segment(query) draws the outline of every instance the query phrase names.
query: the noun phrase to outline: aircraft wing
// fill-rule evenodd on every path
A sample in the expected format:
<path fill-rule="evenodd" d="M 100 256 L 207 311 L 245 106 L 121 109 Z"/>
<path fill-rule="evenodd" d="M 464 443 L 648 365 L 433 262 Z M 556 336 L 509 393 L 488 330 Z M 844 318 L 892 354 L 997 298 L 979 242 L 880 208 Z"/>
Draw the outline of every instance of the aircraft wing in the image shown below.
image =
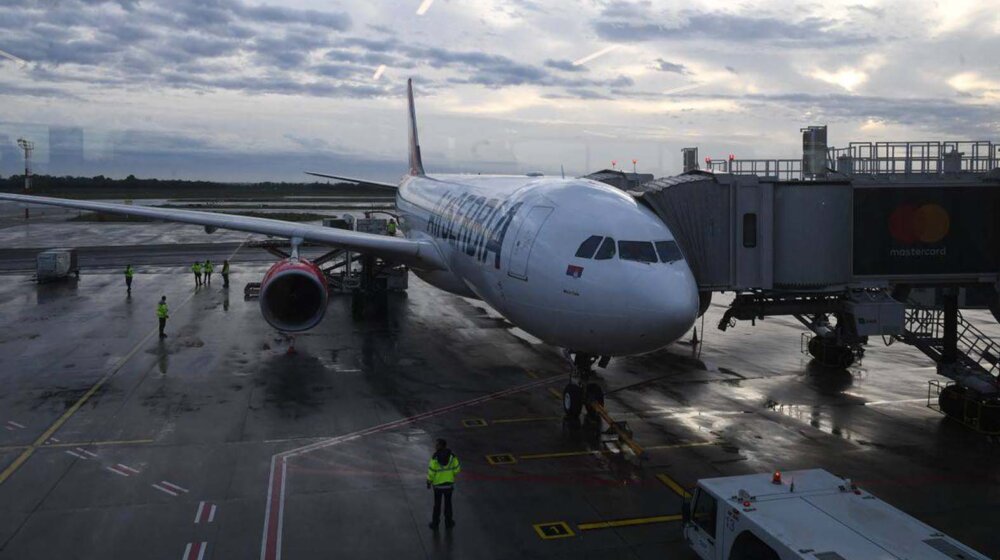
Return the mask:
<path fill-rule="evenodd" d="M 313 176 L 343 181 L 371 187 L 382 188 L 387 189 L 396 190 L 397 186 L 392 184 L 372 181 L 363 179 L 341 176 L 327 174 L 316 172 L 306 171 L 303 173 Z"/>
<path fill-rule="evenodd" d="M 305 241 L 344 248 L 384 258 L 390 261 L 425 270 L 447 269 L 445 262 L 436 246 L 428 241 L 416 240 L 271 219 L 210 212 L 138 206 L 113 203 L 0 193 L 0 199 L 15 202 L 66 207 L 89 211 L 147 217 L 153 219 L 200 225 L 210 228 L 228 229 L 288 238 L 299 238 Z"/>

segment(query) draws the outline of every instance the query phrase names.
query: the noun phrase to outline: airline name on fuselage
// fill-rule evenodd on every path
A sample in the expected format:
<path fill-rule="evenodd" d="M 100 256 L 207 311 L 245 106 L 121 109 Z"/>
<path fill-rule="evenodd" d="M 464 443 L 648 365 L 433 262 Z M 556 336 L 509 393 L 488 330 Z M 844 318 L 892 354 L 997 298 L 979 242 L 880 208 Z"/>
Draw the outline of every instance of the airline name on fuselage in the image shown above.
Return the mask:
<path fill-rule="evenodd" d="M 501 261 L 501 248 L 510 223 L 522 203 L 481 196 L 465 192 L 461 193 L 446 192 L 436 204 L 428 223 L 428 233 L 447 241 L 467 255 L 485 263 L 490 252 L 494 254 L 494 267 L 499 270 Z"/>

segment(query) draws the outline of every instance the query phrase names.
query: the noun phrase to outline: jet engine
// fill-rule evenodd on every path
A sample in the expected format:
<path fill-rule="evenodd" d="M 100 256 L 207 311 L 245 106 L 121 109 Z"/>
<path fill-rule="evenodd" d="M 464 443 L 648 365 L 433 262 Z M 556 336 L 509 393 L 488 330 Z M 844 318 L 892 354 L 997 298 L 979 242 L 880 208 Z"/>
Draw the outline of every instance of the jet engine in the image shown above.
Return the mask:
<path fill-rule="evenodd" d="M 281 331 L 292 332 L 304 331 L 313 328 L 322 320 L 326 310 L 328 299 L 328 290 L 325 275 L 317 265 L 305 259 L 290 258 L 278 262 L 267 271 L 261 283 L 259 301 L 262 314 L 266 321 L 273 327 Z"/>

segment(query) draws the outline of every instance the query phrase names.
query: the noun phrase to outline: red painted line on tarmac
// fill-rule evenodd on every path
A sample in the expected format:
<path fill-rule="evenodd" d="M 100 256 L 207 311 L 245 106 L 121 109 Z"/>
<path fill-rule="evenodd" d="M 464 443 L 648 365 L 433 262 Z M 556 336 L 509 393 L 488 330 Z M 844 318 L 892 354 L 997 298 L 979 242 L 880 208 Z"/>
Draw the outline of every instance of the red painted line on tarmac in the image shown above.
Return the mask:
<path fill-rule="evenodd" d="M 178 492 L 188 493 L 188 490 L 175 484 L 169 482 L 165 480 L 161 480 L 160 484 Z"/>
<path fill-rule="evenodd" d="M 509 395 L 545 385 L 565 378 L 561 374 L 493 393 L 435 409 L 409 417 L 321 441 L 277 454 L 272 457 L 261 549 L 261 560 L 280 560 L 284 500 L 287 472 L 287 459 L 328 447 L 352 441 L 360 438 L 390 430 L 468 407 L 488 402 Z"/>
<path fill-rule="evenodd" d="M 208 544 L 207 541 L 188 543 L 185 548 L 184 552 L 182 556 L 182 560 L 203 560 Z"/>

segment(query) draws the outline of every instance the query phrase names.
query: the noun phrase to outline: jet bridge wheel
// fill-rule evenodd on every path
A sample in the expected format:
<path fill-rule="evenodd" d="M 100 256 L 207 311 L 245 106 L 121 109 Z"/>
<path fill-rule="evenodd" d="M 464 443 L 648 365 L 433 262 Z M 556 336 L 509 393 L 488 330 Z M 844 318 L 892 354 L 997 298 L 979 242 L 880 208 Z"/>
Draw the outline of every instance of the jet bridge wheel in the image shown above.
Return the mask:
<path fill-rule="evenodd" d="M 563 405 L 564 411 L 567 417 L 575 418 L 579 416 L 583 406 L 583 391 L 580 386 L 574 383 L 568 383 L 565 387 L 563 393 Z"/>
<path fill-rule="evenodd" d="M 846 368 L 852 365 L 856 359 L 856 355 L 853 349 L 849 346 L 837 344 L 836 340 L 822 336 L 813 336 L 808 343 L 808 350 L 811 356 L 821 365 L 833 368 Z"/>

